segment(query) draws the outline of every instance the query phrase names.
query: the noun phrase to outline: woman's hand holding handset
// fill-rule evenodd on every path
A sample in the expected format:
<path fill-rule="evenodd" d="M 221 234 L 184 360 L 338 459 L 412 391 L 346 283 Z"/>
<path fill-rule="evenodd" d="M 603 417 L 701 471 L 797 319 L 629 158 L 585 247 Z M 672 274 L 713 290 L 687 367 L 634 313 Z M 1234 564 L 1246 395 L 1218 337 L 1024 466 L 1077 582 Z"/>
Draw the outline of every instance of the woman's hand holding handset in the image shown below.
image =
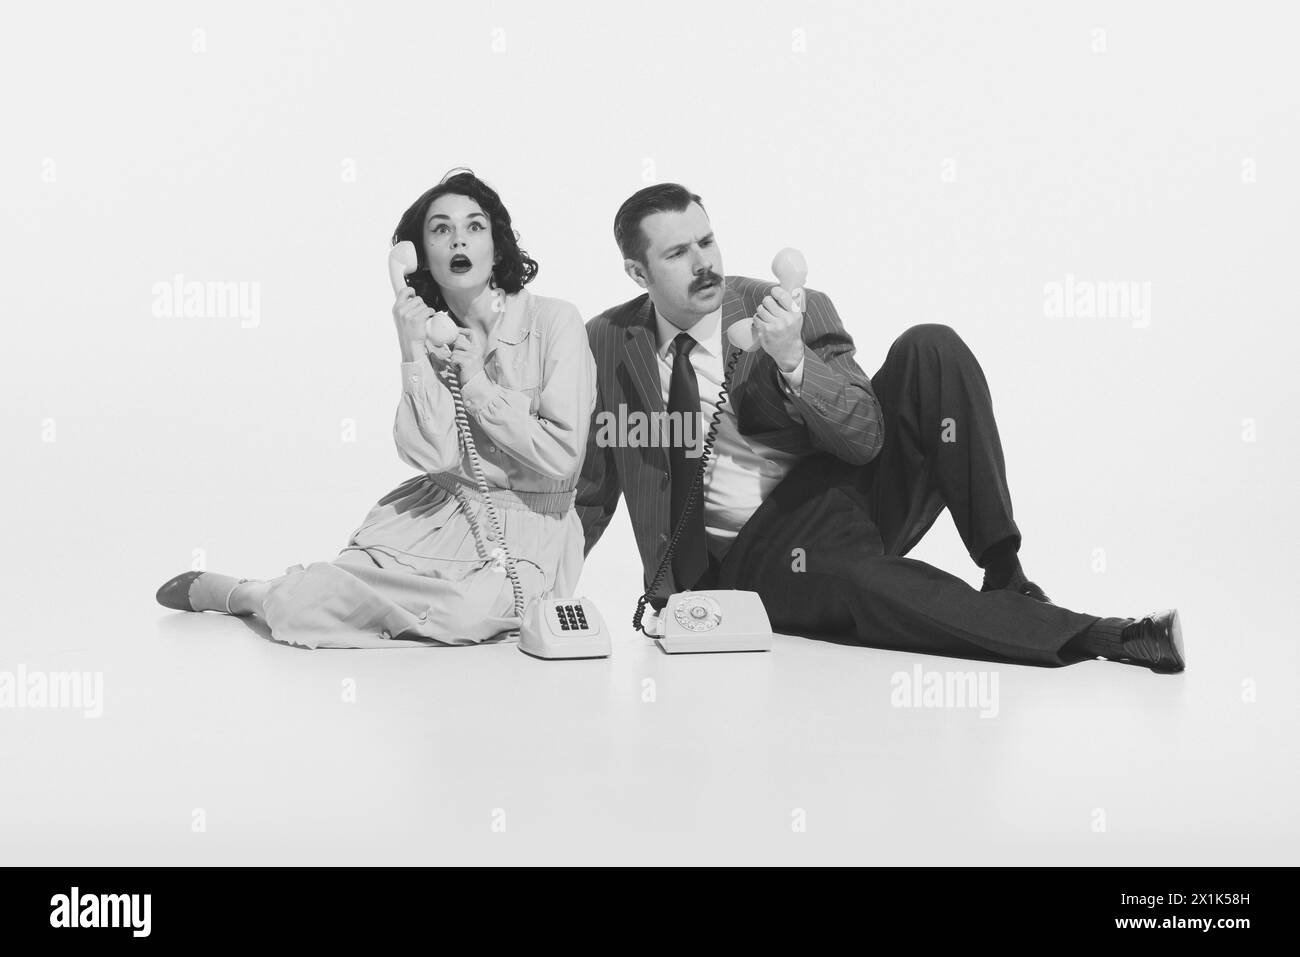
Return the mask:
<path fill-rule="evenodd" d="M 419 267 L 414 244 L 407 240 L 394 245 L 389 254 L 389 272 L 396 299 L 392 312 L 397 328 L 403 361 L 417 361 L 432 347 L 445 347 L 456 341 L 461 330 L 447 313 L 433 311 L 406 283 L 406 276 Z M 440 348 L 436 354 L 445 359 L 447 350 Z"/>
<path fill-rule="evenodd" d="M 436 314 L 411 288 L 405 286 L 398 294 L 392 310 L 401 348 L 402 361 L 407 362 L 420 360 L 430 350 L 427 331 L 429 322 Z"/>

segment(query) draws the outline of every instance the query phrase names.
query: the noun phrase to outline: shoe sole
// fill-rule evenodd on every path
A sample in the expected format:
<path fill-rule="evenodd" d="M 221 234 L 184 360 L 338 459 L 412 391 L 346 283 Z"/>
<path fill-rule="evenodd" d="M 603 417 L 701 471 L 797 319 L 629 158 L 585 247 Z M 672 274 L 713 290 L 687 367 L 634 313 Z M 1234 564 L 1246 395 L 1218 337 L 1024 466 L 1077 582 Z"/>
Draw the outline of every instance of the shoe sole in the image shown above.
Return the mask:
<path fill-rule="evenodd" d="M 1160 667 L 1151 667 L 1154 672 L 1165 674 L 1181 673 L 1185 668 L 1185 655 L 1180 616 L 1177 610 L 1173 608 L 1170 623 L 1170 643 L 1172 647 L 1173 663 L 1163 663 Z"/>

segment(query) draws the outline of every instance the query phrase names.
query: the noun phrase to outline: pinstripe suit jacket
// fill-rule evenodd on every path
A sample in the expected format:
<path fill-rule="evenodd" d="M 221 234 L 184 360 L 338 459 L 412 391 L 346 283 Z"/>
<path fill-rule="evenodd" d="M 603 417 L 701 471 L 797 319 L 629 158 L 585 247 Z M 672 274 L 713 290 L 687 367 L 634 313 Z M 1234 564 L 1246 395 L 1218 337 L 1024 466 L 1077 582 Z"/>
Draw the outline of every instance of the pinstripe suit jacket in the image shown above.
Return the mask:
<path fill-rule="evenodd" d="M 615 512 L 620 495 L 626 496 L 647 587 L 666 546 L 670 530 L 669 450 L 660 446 L 598 447 L 595 417 L 603 411 L 652 414 L 666 411 L 656 359 L 656 325 L 647 293 L 590 319 L 586 326 L 597 369 L 597 403 L 574 504 L 584 527 L 585 553 L 589 553 Z M 828 296 L 808 288 L 802 334 L 805 345 L 803 380 L 798 397 L 788 397 L 779 384 L 780 373 L 771 357 L 761 350 L 741 355 L 733 374 L 726 405 L 736 413 L 738 431 L 776 449 L 792 453 L 800 458 L 826 451 L 851 464 L 867 464 L 879 453 L 883 440 L 883 417 L 869 379 L 853 359 L 855 349 Z M 731 323 L 754 314 L 774 283 L 730 275 L 725 281 L 721 326 L 728 359 L 735 350 L 724 335 Z M 666 580 L 670 593 L 677 590 L 670 571 Z"/>

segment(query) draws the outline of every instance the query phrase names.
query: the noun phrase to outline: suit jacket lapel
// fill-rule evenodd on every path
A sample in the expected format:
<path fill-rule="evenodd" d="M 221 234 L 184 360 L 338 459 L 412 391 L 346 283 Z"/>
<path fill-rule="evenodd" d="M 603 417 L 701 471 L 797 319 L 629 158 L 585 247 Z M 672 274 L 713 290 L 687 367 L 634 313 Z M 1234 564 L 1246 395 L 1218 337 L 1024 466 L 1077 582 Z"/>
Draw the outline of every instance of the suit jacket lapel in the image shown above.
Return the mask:
<path fill-rule="evenodd" d="M 627 328 L 627 354 L 626 366 L 648 412 L 662 412 L 666 411 L 657 363 L 657 337 L 653 324 L 650 304 L 648 296 Z"/>

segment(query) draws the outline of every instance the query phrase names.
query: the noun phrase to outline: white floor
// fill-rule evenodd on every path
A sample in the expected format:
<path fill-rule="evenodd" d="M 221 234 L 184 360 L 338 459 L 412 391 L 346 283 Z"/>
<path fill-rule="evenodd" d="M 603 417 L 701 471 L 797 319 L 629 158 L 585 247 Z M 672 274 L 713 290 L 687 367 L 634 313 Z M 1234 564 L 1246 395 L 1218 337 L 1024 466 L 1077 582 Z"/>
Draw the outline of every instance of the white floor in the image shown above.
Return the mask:
<path fill-rule="evenodd" d="M 276 643 L 241 619 L 170 612 L 153 604 L 153 589 L 189 563 L 193 541 L 205 541 L 208 567 L 248 575 L 272 576 L 290 564 L 323 556 L 377 495 L 363 455 L 338 475 L 292 489 L 284 447 L 261 454 L 184 440 L 205 465 L 186 479 L 187 464 L 96 467 L 95 455 L 113 456 L 108 439 L 86 432 L 37 450 L 46 460 L 28 459 L 32 508 L 11 514 L 20 547 L 7 549 L 5 579 L 13 585 L 0 670 L 103 672 L 102 717 L 71 709 L 0 709 L 0 757 L 4 772 L 0 859 L 13 864 L 456 863 L 806 863 L 1283 864 L 1297 860 L 1295 631 L 1270 612 L 1282 574 L 1249 592 L 1242 567 L 1167 563 L 1167 521 L 1156 512 L 1150 533 L 1112 539 L 1113 564 L 1146 562 L 1151 568 L 1089 572 L 1089 553 L 1066 559 L 1027 530 L 1026 561 L 1052 595 L 1099 613 L 1137 613 L 1140 595 L 1168 596 L 1184 614 L 1190 670 L 1178 677 L 1101 661 L 1050 670 L 923 657 L 780 636 L 772 654 L 666 656 L 628 625 L 637 586 L 622 514 L 588 565 L 583 591 L 598 602 L 615 633 L 615 653 L 607 660 L 540 663 L 511 645 L 383 651 L 308 651 Z M 895 676 L 918 669 L 997 676 L 995 709 L 895 707 Z M 917 554 L 976 579 L 945 515 Z M 1132 528 L 1141 499 L 1098 521 Z M 1053 512 L 1043 523 L 1072 542 Z M 64 458 L 89 453 L 84 472 Z"/>

